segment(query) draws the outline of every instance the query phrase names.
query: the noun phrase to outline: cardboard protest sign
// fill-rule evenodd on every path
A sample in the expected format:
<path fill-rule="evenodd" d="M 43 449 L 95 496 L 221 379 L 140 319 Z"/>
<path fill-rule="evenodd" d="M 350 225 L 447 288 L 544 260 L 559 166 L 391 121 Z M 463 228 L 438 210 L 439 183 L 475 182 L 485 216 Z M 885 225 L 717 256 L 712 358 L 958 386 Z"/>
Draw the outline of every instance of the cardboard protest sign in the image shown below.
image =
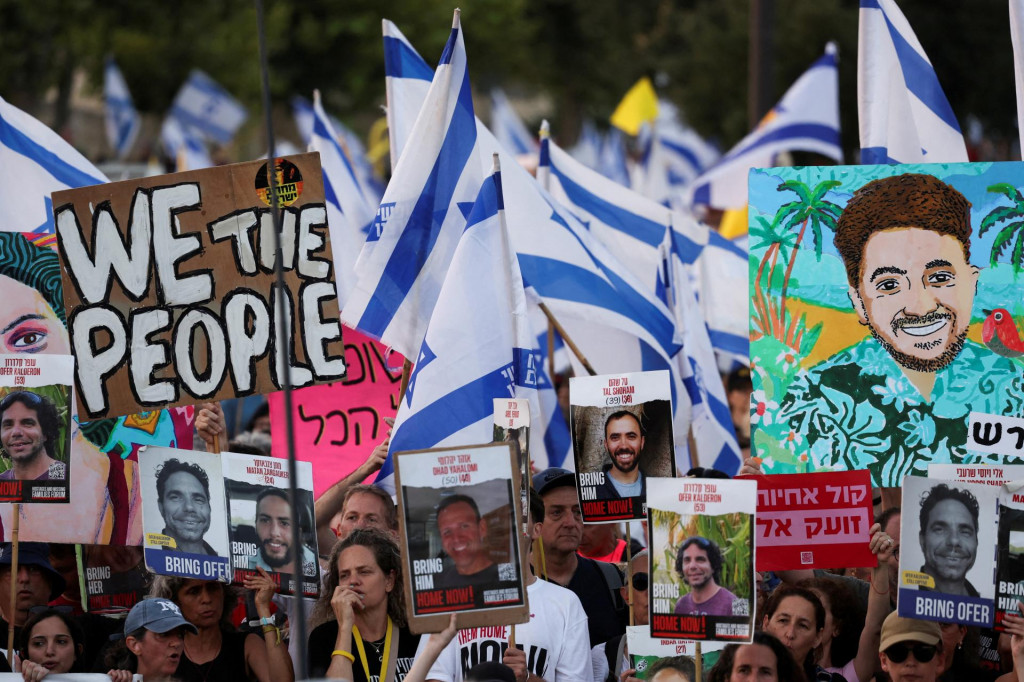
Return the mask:
<path fill-rule="evenodd" d="M 74 362 L 70 355 L 0 354 L 0 444 L 3 456 L 0 460 L 0 502 L 69 502 L 69 489 L 72 479 L 70 462 L 72 381 Z"/>
<path fill-rule="evenodd" d="M 672 639 L 749 641 L 753 634 L 755 519 L 757 484 L 754 480 L 732 480 L 677 478 L 653 478 L 648 481 L 648 499 L 651 559 L 651 584 L 649 593 L 651 637 Z"/>
<path fill-rule="evenodd" d="M 458 611 L 460 628 L 527 622 L 529 615 L 525 582 L 527 568 L 518 531 L 521 525 L 519 476 L 511 447 L 507 443 L 395 453 L 394 463 L 406 588 L 406 605 L 411 630 L 415 633 L 438 631 L 448 624 L 447 614 Z"/>
<path fill-rule="evenodd" d="M 676 640 L 651 637 L 649 627 L 644 625 L 626 627 L 627 648 L 637 679 L 647 679 L 647 668 L 660 658 L 683 656 L 695 662 L 697 653 L 697 642 L 690 640 Z M 701 643 L 702 670 L 707 671 L 717 662 L 720 652 L 727 644 L 720 642 L 708 641 Z"/>
<path fill-rule="evenodd" d="M 494 399 L 494 429 L 493 442 L 498 443 L 509 443 L 512 447 L 522 484 L 520 492 L 523 534 L 528 534 L 529 522 L 529 482 L 532 478 L 532 468 L 529 448 L 530 436 L 530 422 L 531 418 L 529 401 L 524 399 Z"/>
<path fill-rule="evenodd" d="M 313 489 L 316 497 L 353 471 L 365 461 L 375 445 L 383 441 L 389 428 L 383 418 L 396 416 L 403 358 L 397 353 L 389 354 L 385 346 L 358 331 L 345 327 L 344 359 L 348 372 L 342 381 L 300 389 L 292 394 L 296 458 L 313 463 Z M 267 395 L 272 427 L 272 452 L 275 457 L 287 458 L 284 398 L 282 392 Z"/>
<path fill-rule="evenodd" d="M 144 553 L 147 567 L 156 574 L 228 582 L 232 578 L 221 458 L 220 454 L 155 447 L 147 449 L 140 457 L 139 466 L 143 489 Z"/>
<path fill-rule="evenodd" d="M 850 472 L 799 474 L 746 477 L 757 481 L 757 571 L 766 571 L 845 567 L 864 567 L 877 565 L 877 560 L 869 548 L 869 529 L 874 524 L 870 477 L 866 470 Z"/>
<path fill-rule="evenodd" d="M 898 614 L 903 617 L 986 627 L 992 625 L 994 614 L 995 531 L 999 489 L 991 486 L 909 476 L 904 479 L 899 563 Z"/>
<path fill-rule="evenodd" d="M 278 584 L 280 594 L 294 594 L 296 587 L 293 572 L 294 558 L 297 552 L 301 553 L 303 571 L 301 592 L 306 596 L 318 597 L 320 585 L 312 491 L 313 467 L 307 462 L 295 462 L 298 499 L 298 514 L 302 543 L 298 549 L 294 547 L 290 504 L 288 498 L 289 474 L 287 461 L 277 458 L 224 452 L 221 456 L 228 509 L 229 527 L 234 582 L 241 585 L 245 578 L 257 574 L 256 568 L 265 569 Z"/>
<path fill-rule="evenodd" d="M 994 486 L 1002 486 L 1011 481 L 1024 480 L 1024 465 L 1020 464 L 990 465 L 930 464 L 928 470 L 929 478 L 936 479 L 952 480 L 969 483 L 982 483 Z"/>
<path fill-rule="evenodd" d="M 753 450 L 767 473 L 868 469 L 875 487 L 899 486 L 905 475 L 923 475 L 929 463 L 1005 463 L 1024 450 L 1016 445 L 1024 436 L 1024 364 L 1014 359 L 1022 347 L 1019 330 L 1024 310 L 1017 280 L 1022 261 L 1021 250 L 1010 245 L 1018 236 L 1016 198 L 1024 182 L 1024 163 L 842 166 L 756 169 L 750 173 L 751 365 L 753 384 Z M 1000 416 L 1013 418 L 1014 433 L 1005 428 L 997 447 L 980 447 L 972 424 L 995 424 Z"/>
<path fill-rule="evenodd" d="M 333 269 L 318 154 L 307 154 L 277 159 L 274 171 L 279 179 L 283 258 L 287 295 L 279 298 L 275 284 L 273 222 L 266 191 L 267 163 L 260 161 L 62 191 L 53 195 L 58 246 L 64 267 L 64 295 L 72 351 L 77 360 L 75 381 L 79 415 L 89 419 L 134 413 L 150 409 L 271 392 L 280 388 L 286 361 L 295 387 L 342 379 L 345 370 Z M 290 357 L 276 347 L 279 326 L 290 334 Z"/>
<path fill-rule="evenodd" d="M 70 516 L 62 505 L 27 505 L 21 507 L 20 540 L 31 541 L 91 544 L 142 544 L 142 518 L 138 484 L 137 453 L 142 446 L 153 445 L 192 448 L 193 406 L 154 411 L 78 424 L 72 401 L 72 428 L 70 434 L 70 468 L 74 473 L 74 484 L 69 491 L 69 500 L 76 513 Z M 68 355 L 71 351 L 63 302 L 60 264 L 55 250 L 55 235 L 0 232 L 0 289 L 3 293 L 3 304 L 0 308 L 0 329 L 7 330 L 0 342 L 0 351 L 34 357 L 45 355 Z M 0 505 L 0 538 L 12 527 L 12 505 Z"/>
<path fill-rule="evenodd" d="M 1023 615 L 1018 602 L 1024 602 L 1024 481 L 1018 479 L 1001 487 L 999 493 L 999 503 L 996 569 L 996 583 L 994 629 L 998 631 L 1004 631 L 1003 620 L 1006 614 Z"/>
<path fill-rule="evenodd" d="M 575 377 L 570 379 L 570 424 L 577 477 L 577 484 L 583 519 L 586 523 L 641 519 L 646 515 L 646 484 L 650 476 L 675 476 L 670 380 L 668 371 Z"/>
<path fill-rule="evenodd" d="M 146 595 L 150 576 L 146 568 L 142 548 L 132 546 L 86 545 L 83 548 L 83 560 L 86 576 L 87 608 L 89 612 L 104 615 L 124 615 L 140 600 Z"/>

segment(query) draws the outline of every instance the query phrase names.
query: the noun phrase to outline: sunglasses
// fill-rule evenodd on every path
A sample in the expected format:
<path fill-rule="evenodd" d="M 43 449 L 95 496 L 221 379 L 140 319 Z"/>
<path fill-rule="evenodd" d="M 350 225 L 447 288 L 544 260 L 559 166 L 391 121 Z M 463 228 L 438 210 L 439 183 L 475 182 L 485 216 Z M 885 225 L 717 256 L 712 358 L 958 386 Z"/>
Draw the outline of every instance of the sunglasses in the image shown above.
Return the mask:
<path fill-rule="evenodd" d="M 937 646 L 931 645 L 916 643 L 911 646 L 903 643 L 896 643 L 884 651 L 888 659 L 895 663 L 903 663 L 911 653 L 918 662 L 922 663 L 926 663 L 932 660 L 937 652 Z"/>
<path fill-rule="evenodd" d="M 645 572 L 636 572 L 632 574 L 632 580 L 631 580 L 633 589 L 637 591 L 647 591 L 649 584 L 649 575 Z"/>

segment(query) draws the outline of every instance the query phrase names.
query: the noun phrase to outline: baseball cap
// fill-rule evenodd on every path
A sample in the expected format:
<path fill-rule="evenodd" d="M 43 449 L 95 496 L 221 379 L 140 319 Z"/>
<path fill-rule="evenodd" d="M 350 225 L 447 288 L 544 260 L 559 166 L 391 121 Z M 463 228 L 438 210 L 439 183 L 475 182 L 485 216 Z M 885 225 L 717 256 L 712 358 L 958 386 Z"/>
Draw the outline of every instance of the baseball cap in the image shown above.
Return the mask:
<path fill-rule="evenodd" d="M 170 600 L 162 598 L 148 598 L 140 601 L 133 606 L 125 621 L 124 631 L 126 635 L 143 628 L 158 633 L 165 633 L 179 627 L 183 626 L 194 634 L 198 634 L 197 628 L 183 617 L 177 604 Z"/>
<path fill-rule="evenodd" d="M 574 472 L 563 468 L 551 467 L 540 472 L 534 475 L 532 479 L 532 485 L 539 495 L 543 495 L 548 491 L 559 487 L 568 486 L 576 487 L 576 476 Z"/>
<path fill-rule="evenodd" d="M 892 612 L 884 621 L 881 632 L 880 651 L 884 651 L 893 645 L 902 642 L 918 642 L 930 645 L 937 645 L 941 638 L 941 630 L 939 625 L 935 622 L 899 617 L 896 612 Z"/>
<path fill-rule="evenodd" d="M 66 582 L 62 575 L 55 570 L 49 560 L 49 543 L 25 542 L 19 542 L 18 562 L 19 566 L 36 566 L 42 569 L 48 580 L 51 587 L 50 601 L 57 599 L 64 591 L 66 587 Z M 12 543 L 1 543 L 0 548 L 0 565 L 11 566 L 13 558 Z"/>

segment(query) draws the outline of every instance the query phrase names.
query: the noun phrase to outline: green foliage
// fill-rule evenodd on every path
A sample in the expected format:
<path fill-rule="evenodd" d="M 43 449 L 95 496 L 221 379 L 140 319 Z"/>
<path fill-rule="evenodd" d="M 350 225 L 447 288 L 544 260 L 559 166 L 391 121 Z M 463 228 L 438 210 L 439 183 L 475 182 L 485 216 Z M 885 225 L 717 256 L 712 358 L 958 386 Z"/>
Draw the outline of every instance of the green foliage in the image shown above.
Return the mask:
<path fill-rule="evenodd" d="M 997 206 L 984 217 L 979 227 L 979 236 L 1000 223 L 1006 222 L 995 236 L 990 253 L 990 266 L 994 268 L 1008 245 L 1014 241 L 1009 260 L 1015 277 L 1024 271 L 1024 196 L 1019 189 L 1008 183 L 998 183 L 987 187 L 988 192 L 1001 194 L 1007 197 L 1014 204 L 1010 206 Z"/>

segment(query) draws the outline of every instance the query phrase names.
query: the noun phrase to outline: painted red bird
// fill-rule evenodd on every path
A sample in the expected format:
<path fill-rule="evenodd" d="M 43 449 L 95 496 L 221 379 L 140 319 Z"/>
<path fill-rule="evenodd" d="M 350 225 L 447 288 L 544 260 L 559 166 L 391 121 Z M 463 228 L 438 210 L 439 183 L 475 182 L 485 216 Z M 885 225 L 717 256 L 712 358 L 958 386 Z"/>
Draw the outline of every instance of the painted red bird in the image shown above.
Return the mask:
<path fill-rule="evenodd" d="M 982 338 L 987 347 L 998 354 L 1007 357 L 1018 357 L 1024 355 L 1024 342 L 1010 313 L 1006 309 L 998 308 L 996 309 L 982 311 L 987 315 L 982 328 Z"/>

